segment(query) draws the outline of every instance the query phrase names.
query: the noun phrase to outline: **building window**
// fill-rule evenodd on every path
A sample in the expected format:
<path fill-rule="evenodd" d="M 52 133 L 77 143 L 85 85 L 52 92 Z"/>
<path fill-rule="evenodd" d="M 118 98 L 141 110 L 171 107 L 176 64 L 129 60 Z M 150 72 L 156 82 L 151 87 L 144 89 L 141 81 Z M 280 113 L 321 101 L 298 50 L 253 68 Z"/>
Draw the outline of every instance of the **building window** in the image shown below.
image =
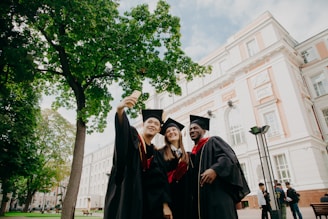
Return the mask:
<path fill-rule="evenodd" d="M 276 167 L 277 168 L 278 180 L 282 182 L 286 182 L 286 181 L 290 182 L 291 180 L 290 174 L 287 162 L 285 154 L 281 154 L 274 156 L 274 159 Z"/>
<path fill-rule="evenodd" d="M 324 109 L 322 111 L 325 122 L 327 127 L 328 127 L 328 108 Z"/>
<path fill-rule="evenodd" d="M 232 145 L 236 145 L 244 143 L 244 130 L 241 124 L 242 119 L 241 118 L 239 111 L 235 108 L 231 108 L 231 109 L 228 114 L 228 118 L 230 134 L 231 143 Z"/>
<path fill-rule="evenodd" d="M 250 41 L 246 44 L 247 46 L 248 53 L 250 57 L 254 56 L 258 51 L 258 49 L 255 39 Z"/>
<path fill-rule="evenodd" d="M 315 51 L 313 47 L 310 48 L 302 52 L 301 53 L 304 60 L 304 63 L 308 63 L 316 59 L 316 56 Z"/>
<path fill-rule="evenodd" d="M 311 77 L 311 79 L 314 89 L 316 93 L 317 97 L 321 96 L 325 94 L 328 94 L 328 79 L 326 78 L 324 73 L 323 72 L 315 76 Z"/>
<path fill-rule="evenodd" d="M 270 111 L 263 114 L 264 118 L 265 125 L 269 125 L 270 127 L 267 133 L 268 138 L 269 137 L 278 136 L 280 133 L 279 124 L 276 113 L 275 111 Z"/>

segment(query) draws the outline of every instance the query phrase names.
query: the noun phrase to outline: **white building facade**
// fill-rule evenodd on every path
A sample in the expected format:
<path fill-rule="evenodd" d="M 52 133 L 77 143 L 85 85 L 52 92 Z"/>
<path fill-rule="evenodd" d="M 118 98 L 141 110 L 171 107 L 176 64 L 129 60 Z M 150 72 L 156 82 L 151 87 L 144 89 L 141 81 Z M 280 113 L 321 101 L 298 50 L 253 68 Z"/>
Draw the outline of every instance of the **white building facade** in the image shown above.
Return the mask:
<path fill-rule="evenodd" d="M 104 200 L 109 176 L 112 164 L 113 150 L 113 143 L 92 153 L 88 154 L 84 157 L 81 180 L 79 190 L 76 206 L 77 209 L 102 209 L 104 204 Z"/>
<path fill-rule="evenodd" d="M 328 29 L 302 43 L 297 43 L 269 12 L 265 12 L 256 20 L 228 39 L 227 43 L 201 60 L 200 65 L 212 65 L 213 69 L 211 74 L 188 81 L 181 77 L 182 96 L 177 96 L 166 93 L 151 95 L 146 104 L 148 108 L 160 108 L 165 110 L 166 115 L 186 125 L 183 132 L 185 147 L 191 149 L 193 143 L 190 139 L 188 131 L 189 115 L 192 114 L 211 118 L 209 136 L 219 135 L 231 145 L 238 157 L 252 192 L 245 199 L 246 206 L 257 207 L 256 194 L 258 183 L 263 181 L 259 156 L 255 137 L 249 131 L 251 127 L 269 125 L 270 128 L 266 135 L 275 179 L 282 182 L 289 181 L 294 188 L 301 194 L 300 206 L 308 206 L 310 202 L 318 202 L 321 196 L 328 191 L 328 158 L 327 154 L 328 136 Z M 98 174 L 105 176 L 111 167 L 112 157 L 111 152 L 112 148 L 104 149 L 85 156 L 85 163 L 90 162 L 84 165 L 79 200 L 94 194 L 89 190 L 94 186 L 98 185 L 91 167 L 102 161 L 106 166 Z M 102 198 L 106 193 L 107 178 L 103 177 L 101 180 Z M 155 139 L 155 144 L 161 146 L 163 142 L 160 136 Z M 103 155 L 103 160 L 91 159 L 99 153 Z M 140 121 L 135 127 L 140 127 Z"/>

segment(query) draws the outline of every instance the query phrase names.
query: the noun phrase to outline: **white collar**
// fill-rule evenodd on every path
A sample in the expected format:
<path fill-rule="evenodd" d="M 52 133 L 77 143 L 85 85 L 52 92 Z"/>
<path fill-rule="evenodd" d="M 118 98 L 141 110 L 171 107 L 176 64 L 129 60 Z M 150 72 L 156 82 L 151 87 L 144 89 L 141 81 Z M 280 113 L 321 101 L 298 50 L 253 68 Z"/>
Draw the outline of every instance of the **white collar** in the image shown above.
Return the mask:
<path fill-rule="evenodd" d="M 171 144 L 171 150 L 173 151 L 177 158 L 180 158 L 182 156 L 182 152 L 181 148 L 178 148 Z"/>

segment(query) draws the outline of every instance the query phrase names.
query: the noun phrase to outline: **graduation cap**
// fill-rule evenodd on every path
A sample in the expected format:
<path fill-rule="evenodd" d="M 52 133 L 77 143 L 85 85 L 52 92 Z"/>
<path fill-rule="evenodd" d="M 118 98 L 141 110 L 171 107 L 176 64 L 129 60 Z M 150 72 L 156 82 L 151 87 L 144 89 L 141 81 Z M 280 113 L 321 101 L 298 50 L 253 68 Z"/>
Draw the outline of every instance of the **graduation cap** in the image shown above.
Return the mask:
<path fill-rule="evenodd" d="M 170 118 L 169 117 L 163 125 L 161 129 L 160 134 L 165 135 L 166 130 L 170 127 L 175 127 L 179 129 L 181 131 L 184 127 L 185 126 L 180 123 Z"/>
<path fill-rule="evenodd" d="M 190 124 L 196 123 L 197 124 L 203 129 L 205 130 L 209 130 L 210 123 L 210 119 L 208 118 L 198 116 L 194 115 L 190 115 Z"/>
<path fill-rule="evenodd" d="M 146 109 L 142 110 L 143 123 L 144 122 L 148 119 L 152 117 L 153 117 L 159 120 L 162 125 L 163 121 L 162 119 L 163 111 L 162 109 L 161 109 Z"/>

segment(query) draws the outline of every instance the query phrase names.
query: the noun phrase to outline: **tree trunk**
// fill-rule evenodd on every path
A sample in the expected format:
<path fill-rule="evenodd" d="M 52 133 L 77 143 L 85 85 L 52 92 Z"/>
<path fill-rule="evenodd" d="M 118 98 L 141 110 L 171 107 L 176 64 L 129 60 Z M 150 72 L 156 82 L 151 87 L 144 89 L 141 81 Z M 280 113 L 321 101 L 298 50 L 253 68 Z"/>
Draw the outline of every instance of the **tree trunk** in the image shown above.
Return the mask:
<path fill-rule="evenodd" d="M 9 191 L 8 192 L 8 187 L 7 182 L 8 184 L 8 179 L 3 179 L 2 184 L 2 195 L 3 195 L 1 203 L 0 212 L 0 216 L 4 216 L 6 211 L 6 207 L 9 200 L 8 196 L 7 195 Z"/>
<path fill-rule="evenodd" d="M 28 210 L 33 197 L 36 192 L 37 191 L 30 192 L 29 190 L 28 192 L 24 205 L 25 203 L 24 209 L 23 207 L 23 212 L 27 212 Z"/>
<path fill-rule="evenodd" d="M 4 216 L 5 215 L 5 211 L 7 204 L 7 202 L 3 201 L 1 203 L 0 216 Z"/>
<path fill-rule="evenodd" d="M 84 152 L 84 148 L 86 135 L 86 126 L 84 122 L 79 118 L 78 117 L 77 122 L 76 136 L 73 155 L 73 159 L 71 171 L 66 193 L 63 202 L 61 219 L 74 219 L 74 215 L 76 202 L 79 189 L 83 163 Z"/>

